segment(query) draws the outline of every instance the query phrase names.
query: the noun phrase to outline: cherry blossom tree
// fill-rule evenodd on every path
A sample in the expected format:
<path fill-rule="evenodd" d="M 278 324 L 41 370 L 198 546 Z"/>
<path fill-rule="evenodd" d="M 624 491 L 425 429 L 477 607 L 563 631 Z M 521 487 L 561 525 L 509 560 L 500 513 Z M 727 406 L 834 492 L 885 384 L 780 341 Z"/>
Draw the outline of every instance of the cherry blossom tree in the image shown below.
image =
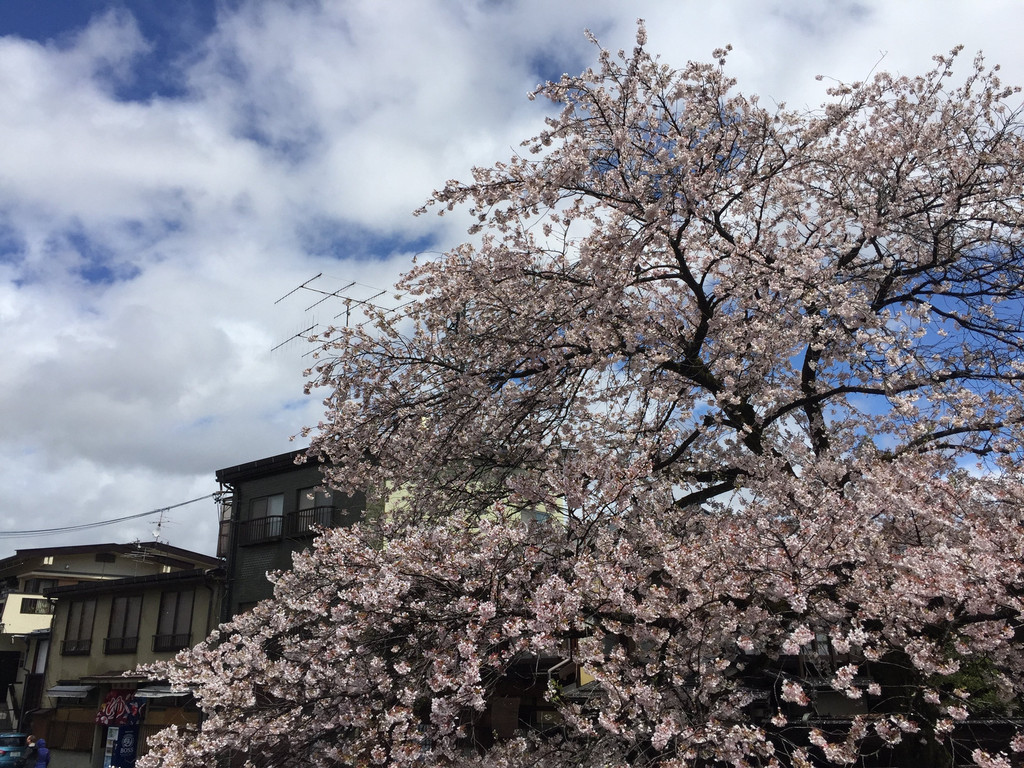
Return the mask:
<path fill-rule="evenodd" d="M 397 315 L 370 311 L 365 323 L 325 333 L 308 389 L 325 391 L 326 416 L 312 432 L 311 455 L 326 459 L 325 482 L 345 492 L 374 488 L 390 509 L 350 529 L 327 531 L 276 580 L 275 596 L 153 674 L 193 689 L 206 715 L 199 733 L 166 732 L 143 765 L 193 767 L 236 752 L 246 765 L 562 765 L 743 766 L 949 763 L 954 758 L 1001 766 L 1024 741 L 1009 727 L 970 737 L 967 724 L 1014 716 L 1024 680 L 1020 643 L 1024 587 L 1022 458 L 1024 307 L 1024 125 L 1015 95 L 979 57 L 958 74 L 956 50 L 920 78 L 877 74 L 867 82 L 835 85 L 818 111 L 768 108 L 736 91 L 721 50 L 713 61 L 672 69 L 647 52 L 642 24 L 633 53 L 600 51 L 598 67 L 537 90 L 562 110 L 515 157 L 443 186 L 423 210 L 470 210 L 471 241 L 413 267 L 396 289 L 417 298 Z M 521 703 L 511 733 L 498 726 L 497 701 Z"/>

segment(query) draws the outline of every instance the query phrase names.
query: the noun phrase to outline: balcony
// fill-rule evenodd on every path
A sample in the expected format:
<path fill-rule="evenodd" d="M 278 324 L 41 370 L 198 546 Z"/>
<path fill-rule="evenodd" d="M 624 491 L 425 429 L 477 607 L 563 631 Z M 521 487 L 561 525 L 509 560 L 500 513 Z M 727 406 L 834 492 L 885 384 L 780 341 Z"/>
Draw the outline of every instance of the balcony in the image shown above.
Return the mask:
<path fill-rule="evenodd" d="M 238 541 L 240 545 L 254 544 L 277 540 L 282 536 L 283 518 L 279 516 L 269 516 L 239 522 Z"/>
<path fill-rule="evenodd" d="M 189 633 L 183 634 L 160 634 L 154 635 L 153 642 L 153 652 L 175 652 L 187 648 L 191 646 L 191 637 Z"/>
<path fill-rule="evenodd" d="M 70 639 L 62 641 L 61 648 L 61 655 L 66 656 L 80 656 L 89 655 L 91 651 L 91 638 L 87 639 Z"/>
<path fill-rule="evenodd" d="M 136 653 L 138 645 L 138 637 L 107 637 L 104 641 L 104 654 L 119 654 Z"/>
<path fill-rule="evenodd" d="M 285 520 L 285 536 L 299 536 L 312 533 L 311 529 L 315 526 L 331 527 L 337 523 L 335 518 L 336 510 L 333 506 L 318 506 L 299 510 L 288 514 Z"/>

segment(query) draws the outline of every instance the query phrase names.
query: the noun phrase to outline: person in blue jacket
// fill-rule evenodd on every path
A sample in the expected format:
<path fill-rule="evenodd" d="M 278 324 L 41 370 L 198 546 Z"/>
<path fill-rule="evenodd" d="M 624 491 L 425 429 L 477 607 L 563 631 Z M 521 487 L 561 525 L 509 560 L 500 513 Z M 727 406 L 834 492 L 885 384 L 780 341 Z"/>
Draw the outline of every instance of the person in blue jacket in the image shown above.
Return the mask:
<path fill-rule="evenodd" d="M 36 743 L 36 761 L 34 764 L 34 768 L 45 768 L 49 765 L 50 759 L 50 752 L 46 745 L 45 739 L 39 738 Z"/>

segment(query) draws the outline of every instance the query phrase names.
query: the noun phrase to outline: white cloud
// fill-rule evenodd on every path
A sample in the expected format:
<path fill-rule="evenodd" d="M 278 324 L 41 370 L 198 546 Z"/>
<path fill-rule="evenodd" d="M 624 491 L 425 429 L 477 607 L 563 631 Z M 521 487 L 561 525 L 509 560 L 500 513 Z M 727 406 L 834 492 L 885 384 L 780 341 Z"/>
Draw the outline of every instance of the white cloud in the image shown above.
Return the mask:
<path fill-rule="evenodd" d="M 118 96 L 128 82 L 143 88 L 156 46 L 140 30 L 128 2 L 51 42 L 0 36 L 0 392 L 0 527 L 9 532 L 121 517 L 213 492 L 214 470 L 289 449 L 288 437 L 319 417 L 319 398 L 301 395 L 302 347 L 294 343 L 270 350 L 303 327 L 317 295 L 303 291 L 276 305 L 274 301 L 318 272 L 331 291 L 351 281 L 387 289 L 421 242 L 452 246 L 463 236 L 459 219 L 413 218 L 410 212 L 449 177 L 466 177 L 470 166 L 504 159 L 539 126 L 547 105 L 525 99 L 538 80 L 591 65 L 596 54 L 581 32 L 589 26 L 609 48 L 633 48 L 636 16 L 646 17 L 651 47 L 670 63 L 709 58 L 712 49 L 732 42 L 730 65 L 741 89 L 796 106 L 816 106 L 825 88 L 813 75 L 859 80 L 877 66 L 914 74 L 930 66 L 930 56 L 962 42 L 970 52 L 983 47 L 1011 82 L 1024 82 L 1024 59 L 1014 37 L 1024 9 L 1012 2 L 772 2 L 690 3 L 522 0 L 401 0 L 387 4 L 355 0 L 333 3 L 250 2 L 222 12 L 217 27 L 174 62 L 155 62 L 164 77 L 181 72 L 176 94 L 129 101 Z M 169 511 L 162 534 L 174 544 L 212 553 L 215 543 L 214 508 L 209 502 Z M 90 541 L 145 538 L 152 525 L 142 523 L 91 532 Z M 78 536 L 7 541 L 10 548 L 83 541 Z M 333 313 L 323 304 L 313 315 L 325 323 Z"/>

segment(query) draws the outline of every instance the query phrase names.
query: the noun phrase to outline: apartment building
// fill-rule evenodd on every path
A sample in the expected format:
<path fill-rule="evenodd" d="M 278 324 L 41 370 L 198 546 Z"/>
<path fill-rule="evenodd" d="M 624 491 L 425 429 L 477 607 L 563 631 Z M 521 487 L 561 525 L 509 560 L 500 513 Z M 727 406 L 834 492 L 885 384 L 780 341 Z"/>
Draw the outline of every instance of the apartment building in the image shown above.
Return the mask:
<path fill-rule="evenodd" d="M 55 604 L 51 650 L 45 669 L 43 697 L 46 706 L 33 712 L 31 727 L 35 735 L 45 737 L 58 763 L 66 768 L 132 767 L 137 757 L 146 751 L 148 738 L 167 725 L 187 726 L 198 722 L 198 711 L 188 691 L 174 691 L 164 682 L 154 682 L 135 672 L 139 664 L 172 659 L 178 651 L 193 646 L 209 635 L 218 623 L 225 574 L 219 560 L 193 553 L 192 568 L 49 588 L 45 595 Z"/>
<path fill-rule="evenodd" d="M 222 615 L 223 621 L 272 595 L 272 587 L 266 577 L 267 572 L 290 569 L 294 552 L 308 547 L 317 528 L 347 525 L 357 520 L 365 506 L 365 498 L 362 494 L 352 497 L 323 490 L 319 463 L 314 460 L 297 464 L 304 451 L 298 450 L 217 470 L 216 477 L 223 492 L 221 499 L 221 524 L 217 555 L 226 559 L 227 581 Z"/>

